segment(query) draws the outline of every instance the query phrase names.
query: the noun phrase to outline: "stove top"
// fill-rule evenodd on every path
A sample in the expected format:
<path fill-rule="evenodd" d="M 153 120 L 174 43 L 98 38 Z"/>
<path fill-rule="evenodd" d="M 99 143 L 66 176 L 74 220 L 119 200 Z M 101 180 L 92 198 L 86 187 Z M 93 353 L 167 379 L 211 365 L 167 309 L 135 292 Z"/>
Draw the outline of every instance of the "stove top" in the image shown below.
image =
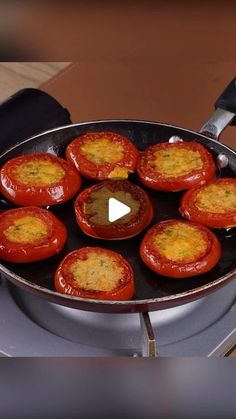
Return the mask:
<path fill-rule="evenodd" d="M 0 351 L 3 356 L 122 356 L 141 356 L 142 339 L 139 314 L 106 314 L 87 312 L 57 305 L 47 301 L 14 286 L 3 279 L 0 288 Z M 163 356 L 223 356 L 236 344 L 236 283 L 234 279 L 231 283 L 209 295 L 193 302 L 174 308 L 149 313 L 156 340 L 158 355 Z"/>

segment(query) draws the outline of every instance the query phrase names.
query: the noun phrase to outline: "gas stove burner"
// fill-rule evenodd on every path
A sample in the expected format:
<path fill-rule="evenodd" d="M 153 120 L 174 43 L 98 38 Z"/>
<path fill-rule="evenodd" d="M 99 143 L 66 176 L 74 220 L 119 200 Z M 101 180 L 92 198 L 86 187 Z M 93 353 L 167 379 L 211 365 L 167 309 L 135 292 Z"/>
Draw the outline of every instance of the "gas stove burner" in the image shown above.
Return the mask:
<path fill-rule="evenodd" d="M 1 340 L 0 351 L 10 356 L 130 356 L 141 355 L 141 334 L 139 314 L 105 314 L 89 312 L 73 309 L 51 303 L 3 281 L 1 285 L 0 302 L 0 330 Z M 236 343 L 235 317 L 236 313 L 236 282 L 234 281 L 223 288 L 201 299 L 174 308 L 162 310 L 150 313 L 150 317 L 157 343 L 159 356 L 198 356 L 223 355 Z"/>
<path fill-rule="evenodd" d="M 137 352 L 140 347 L 140 323 L 138 314 L 123 314 L 97 313 L 78 310 L 55 304 L 39 298 L 33 295 L 29 296 L 28 294 L 17 289 L 15 293 L 15 299 L 26 314 L 40 326 L 56 335 L 80 344 L 99 347 L 103 347 L 111 349 L 132 349 Z M 216 299 L 214 294 L 187 304 L 150 313 L 150 319 L 159 344 L 159 351 L 162 346 L 169 345 L 187 338 L 196 334 L 205 329 L 221 317 L 232 303 L 234 299 L 234 295 L 226 295 L 221 291 L 222 297 L 216 308 Z"/>

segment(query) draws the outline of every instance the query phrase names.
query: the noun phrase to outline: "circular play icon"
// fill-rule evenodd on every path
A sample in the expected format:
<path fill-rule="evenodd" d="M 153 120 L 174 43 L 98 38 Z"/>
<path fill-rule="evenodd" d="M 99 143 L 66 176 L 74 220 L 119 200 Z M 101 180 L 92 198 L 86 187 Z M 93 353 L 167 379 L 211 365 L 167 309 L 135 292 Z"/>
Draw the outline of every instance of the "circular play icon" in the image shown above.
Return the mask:
<path fill-rule="evenodd" d="M 123 239 L 135 236 L 143 230 L 150 222 L 153 216 L 153 210 L 148 195 L 138 186 L 126 180 L 108 180 L 92 186 L 80 193 L 75 202 L 75 211 L 78 224 L 85 234 L 93 237 L 107 239 Z"/>
<path fill-rule="evenodd" d="M 108 218 L 109 222 L 114 222 L 118 220 L 131 212 L 131 207 L 118 200 L 115 198 L 109 198 L 108 201 Z"/>

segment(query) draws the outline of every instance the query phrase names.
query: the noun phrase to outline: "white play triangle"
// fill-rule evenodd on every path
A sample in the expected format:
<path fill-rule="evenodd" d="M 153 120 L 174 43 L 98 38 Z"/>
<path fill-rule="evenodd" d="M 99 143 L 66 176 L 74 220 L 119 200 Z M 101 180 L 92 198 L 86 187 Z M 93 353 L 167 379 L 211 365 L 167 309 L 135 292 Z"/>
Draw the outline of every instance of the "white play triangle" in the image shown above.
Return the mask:
<path fill-rule="evenodd" d="M 114 198 L 109 198 L 108 203 L 108 218 L 109 222 L 113 222 L 121 218 L 131 212 L 131 208 L 120 201 Z"/>

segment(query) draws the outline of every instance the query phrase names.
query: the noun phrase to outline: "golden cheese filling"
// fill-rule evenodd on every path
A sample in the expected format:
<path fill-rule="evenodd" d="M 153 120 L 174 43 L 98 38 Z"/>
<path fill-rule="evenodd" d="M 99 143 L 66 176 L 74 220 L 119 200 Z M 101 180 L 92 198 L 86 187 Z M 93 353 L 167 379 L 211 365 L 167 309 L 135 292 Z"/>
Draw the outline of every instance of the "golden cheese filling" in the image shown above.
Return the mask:
<path fill-rule="evenodd" d="M 17 243 L 34 243 L 34 242 L 42 239 L 47 236 L 48 232 L 48 228 L 45 222 L 38 218 L 34 216 L 28 215 L 17 219 L 7 229 L 3 231 L 3 233 L 9 241 Z"/>
<path fill-rule="evenodd" d="M 207 249 L 207 243 L 202 234 L 198 229 L 192 226 L 182 223 L 177 223 L 167 227 L 161 232 L 156 234 L 153 238 L 154 247 L 156 247 L 159 253 L 166 258 L 173 261 L 178 262 L 192 262 L 202 257 L 205 253 Z"/>
<path fill-rule="evenodd" d="M 159 151 L 154 152 L 154 158 L 151 162 L 152 166 L 159 172 L 167 177 L 183 175 L 187 174 L 195 169 L 201 169 L 203 166 L 203 162 L 199 151 L 190 150 L 186 148 L 172 147 L 166 147 L 168 148 L 157 150 Z"/>
<path fill-rule="evenodd" d="M 65 175 L 65 171 L 60 164 L 56 163 L 57 162 L 47 161 L 38 159 L 23 163 L 13 169 L 13 174 L 17 181 L 25 185 L 42 186 L 49 186 L 59 182 Z"/>
<path fill-rule="evenodd" d="M 119 143 L 110 141 L 108 138 L 104 137 L 105 138 L 100 138 L 93 140 L 87 140 L 80 148 L 81 153 L 86 157 L 86 159 L 96 164 L 114 163 L 122 159 L 124 154 L 123 146 Z"/>
<path fill-rule="evenodd" d="M 114 258 L 105 254 L 93 252 L 89 252 L 86 260 L 78 260 L 71 264 L 68 271 L 72 274 L 75 281 L 79 288 L 94 291 L 110 291 L 118 287 L 120 281 L 123 277 L 123 269 L 117 262 Z"/>
<path fill-rule="evenodd" d="M 209 212 L 216 213 L 226 213 L 233 210 L 236 211 L 236 187 L 235 185 L 219 183 L 220 184 L 214 184 L 204 187 L 197 195 L 195 199 L 195 204 L 198 209 Z"/>
<path fill-rule="evenodd" d="M 127 179 L 129 174 L 129 172 L 132 172 L 128 168 L 120 166 L 117 166 L 109 173 L 108 178 L 111 179 L 117 179 L 115 180 L 122 179 Z"/>
<path fill-rule="evenodd" d="M 131 193 L 123 190 L 111 192 L 107 187 L 103 187 L 90 193 L 90 200 L 93 202 L 86 202 L 83 209 L 85 214 L 87 214 L 91 223 L 98 225 L 109 225 L 110 223 L 108 219 L 108 202 L 110 198 L 114 198 L 123 203 L 131 208 L 130 213 L 121 218 L 118 222 L 127 222 L 137 214 L 139 210 L 140 206 L 140 202 L 137 200 L 135 200 Z"/>

